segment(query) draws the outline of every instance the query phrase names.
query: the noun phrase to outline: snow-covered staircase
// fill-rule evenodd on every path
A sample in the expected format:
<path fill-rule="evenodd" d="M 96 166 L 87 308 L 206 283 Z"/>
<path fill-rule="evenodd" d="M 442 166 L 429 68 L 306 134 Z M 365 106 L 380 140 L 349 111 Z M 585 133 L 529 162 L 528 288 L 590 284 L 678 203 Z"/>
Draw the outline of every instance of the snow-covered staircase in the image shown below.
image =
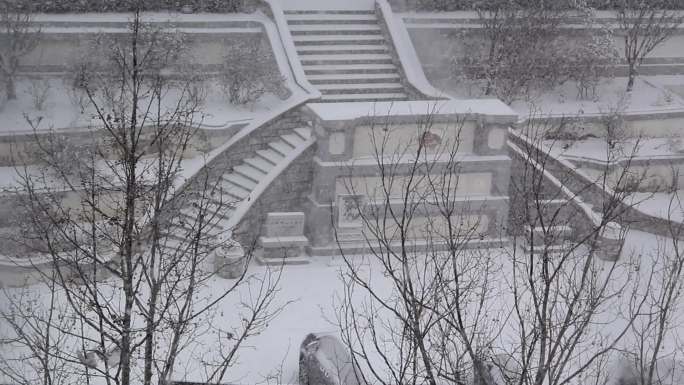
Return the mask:
<path fill-rule="evenodd" d="M 562 255 L 568 252 L 574 248 L 575 244 L 570 241 L 572 234 L 572 228 L 566 225 L 550 225 L 548 226 L 535 226 L 533 229 L 530 225 L 525 228 L 525 241 L 523 247 L 526 254 L 538 255 L 542 255 L 546 254 L 550 256 L 555 255 Z"/>
<path fill-rule="evenodd" d="M 200 245 L 207 246 L 214 244 L 216 239 L 230 237 L 230 232 L 240 221 L 258 197 L 289 164 L 314 143 L 314 138 L 309 127 L 300 127 L 292 129 L 266 144 L 263 149 L 257 150 L 233 167 L 229 167 L 220 175 L 215 188 L 209 195 L 206 188 L 198 188 L 196 192 L 190 188 L 190 197 L 179 210 L 179 214 L 171 221 L 167 235 L 170 239 L 179 241 L 188 239 L 198 232 L 198 217 L 205 214 L 214 217 L 206 220 L 202 232 L 203 238 L 198 241 Z M 177 245 L 167 245 L 171 249 Z"/>
<path fill-rule="evenodd" d="M 399 71 L 393 60 L 388 43 L 385 38 L 374 10 L 286 10 L 285 15 L 302 65 L 307 78 L 322 94 L 322 101 L 329 102 L 408 100 L 407 92 L 402 84 Z"/>

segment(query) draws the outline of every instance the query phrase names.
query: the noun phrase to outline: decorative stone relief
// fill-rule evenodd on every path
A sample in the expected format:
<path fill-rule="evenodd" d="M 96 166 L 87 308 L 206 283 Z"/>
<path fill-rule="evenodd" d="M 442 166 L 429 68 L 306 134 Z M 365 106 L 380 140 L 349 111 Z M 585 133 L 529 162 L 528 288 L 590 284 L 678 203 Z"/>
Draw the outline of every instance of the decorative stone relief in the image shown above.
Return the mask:
<path fill-rule="evenodd" d="M 363 210 L 365 196 L 361 195 L 347 194 L 338 195 L 338 227 L 358 227 L 362 226 L 361 210 Z"/>

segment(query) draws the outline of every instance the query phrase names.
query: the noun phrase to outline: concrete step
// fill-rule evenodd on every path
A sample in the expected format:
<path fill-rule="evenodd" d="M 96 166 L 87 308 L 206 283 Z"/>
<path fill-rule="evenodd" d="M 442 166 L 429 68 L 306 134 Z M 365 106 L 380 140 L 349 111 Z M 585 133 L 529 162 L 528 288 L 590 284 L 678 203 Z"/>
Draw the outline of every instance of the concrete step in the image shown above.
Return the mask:
<path fill-rule="evenodd" d="M 345 55 L 368 54 L 385 54 L 389 53 L 389 49 L 386 44 L 364 45 L 347 45 L 342 44 L 338 45 L 302 46 L 297 51 L 300 56 L 315 55 Z"/>
<path fill-rule="evenodd" d="M 352 55 L 306 55 L 301 57 L 301 63 L 305 68 L 312 65 L 336 65 L 359 64 L 393 64 L 392 57 L 388 54 L 354 54 Z"/>
<path fill-rule="evenodd" d="M 231 183 L 225 182 L 222 178 L 221 183 L 221 187 L 223 194 L 227 195 L 226 200 L 229 202 L 233 202 L 237 203 L 237 202 L 241 201 L 249 196 L 250 191 L 240 186 L 236 186 Z"/>
<path fill-rule="evenodd" d="M 301 145 L 305 142 L 305 140 L 295 133 L 291 134 L 288 134 L 280 136 L 282 140 L 288 144 L 294 147 Z"/>
<path fill-rule="evenodd" d="M 257 184 L 256 182 L 241 175 L 236 173 L 232 173 L 228 174 L 224 174 L 222 177 L 223 180 L 235 186 L 239 187 L 248 192 L 251 192 Z"/>
<path fill-rule="evenodd" d="M 221 211 L 216 212 L 216 215 L 220 221 L 225 221 L 229 220 L 232 216 L 236 210 L 232 207 L 226 207 L 219 210 Z"/>
<path fill-rule="evenodd" d="M 347 15 L 334 15 L 334 17 L 327 16 L 325 17 L 319 17 L 319 15 L 306 15 L 306 18 L 291 17 L 287 17 L 287 22 L 289 26 L 298 25 L 311 25 L 334 24 L 357 25 L 377 25 L 378 21 L 375 15 L 357 15 L 361 17 L 355 17 Z"/>
<path fill-rule="evenodd" d="M 274 164 L 260 156 L 244 159 L 244 163 L 249 165 L 261 171 L 266 174 L 274 168 Z"/>
<path fill-rule="evenodd" d="M 536 246 L 546 244 L 558 244 L 566 241 L 572 233 L 572 228 L 565 225 L 560 225 L 558 226 L 548 226 L 546 229 L 546 233 L 544 233 L 544 228 L 540 227 L 536 227 L 533 229 L 526 225 L 525 229 L 526 239 L 528 243 L 532 243 Z"/>
<path fill-rule="evenodd" d="M 258 156 L 266 160 L 274 165 L 278 164 L 280 162 L 284 159 L 284 156 L 278 152 L 272 149 L 267 149 L 263 150 L 258 150 L 257 153 Z"/>
<path fill-rule="evenodd" d="M 396 73 L 398 68 L 393 64 L 350 64 L 346 65 L 336 64 L 331 65 L 314 65 L 306 66 L 305 71 L 305 75 L 339 74 L 379 74 Z"/>
<path fill-rule="evenodd" d="M 361 83 L 365 84 L 370 83 L 391 83 L 399 81 L 400 77 L 399 72 L 394 73 L 380 74 L 347 74 L 325 75 L 310 75 L 306 77 L 311 83 L 316 85 L 333 84 L 357 84 Z"/>
<path fill-rule="evenodd" d="M 381 32 L 380 28 L 374 29 L 370 27 L 364 29 L 350 28 L 339 28 L 339 26 L 329 26 L 331 29 L 321 29 L 321 27 L 316 26 L 317 29 L 291 29 L 290 33 L 293 37 L 306 35 L 311 36 L 324 36 L 328 37 L 352 35 L 353 36 L 359 36 L 372 37 L 376 35 L 381 38 Z"/>
<path fill-rule="evenodd" d="M 253 167 L 246 163 L 244 163 L 235 167 L 234 168 L 234 172 L 258 184 L 261 180 L 265 177 L 266 173 L 254 167 Z"/>
<path fill-rule="evenodd" d="M 293 146 L 289 144 L 282 140 L 272 142 L 268 144 L 270 148 L 276 151 L 283 156 L 287 156 L 294 148 Z"/>
<path fill-rule="evenodd" d="M 291 17 L 288 15 L 371 15 L 369 14 L 375 15 L 375 10 L 345 10 L 313 9 L 313 10 L 310 9 L 306 10 L 284 10 L 284 14 L 288 16 L 285 17 Z"/>
<path fill-rule="evenodd" d="M 294 129 L 295 133 L 301 137 L 302 139 L 306 140 L 310 139 L 312 133 L 310 128 L 301 127 L 299 128 Z"/>
<path fill-rule="evenodd" d="M 553 256 L 565 254 L 573 248 L 575 244 L 567 242 L 562 244 L 556 245 L 530 245 L 526 244 L 523 248 L 524 252 L 529 254 L 530 253 L 533 255 L 543 255 L 545 252 Z"/>
<path fill-rule="evenodd" d="M 335 84 L 317 85 L 317 88 L 324 94 L 331 94 L 335 93 L 339 94 L 360 93 L 386 93 L 403 92 L 404 88 L 402 84 L 397 82 L 395 83 L 375 83 L 363 84 L 359 83 L 353 84 Z"/>
<path fill-rule="evenodd" d="M 342 95 L 338 94 L 326 95 L 322 95 L 321 101 L 326 102 L 339 102 L 362 101 L 384 101 L 401 100 L 405 100 L 409 97 L 404 93 L 394 93 L 372 94 L 365 94 L 362 93 L 358 94 L 346 94 Z"/>
<path fill-rule="evenodd" d="M 310 13 L 289 13 L 285 11 L 287 22 L 294 21 L 343 21 L 347 20 L 370 21 L 377 21 L 377 16 L 373 13 L 351 14 L 332 14 Z"/>
<path fill-rule="evenodd" d="M 337 36 L 315 35 L 294 35 L 293 40 L 296 47 L 320 46 L 339 45 L 377 45 L 386 43 L 384 37 L 380 35 L 362 36 L 364 35 L 354 36 L 342 36 L 344 35 Z"/>

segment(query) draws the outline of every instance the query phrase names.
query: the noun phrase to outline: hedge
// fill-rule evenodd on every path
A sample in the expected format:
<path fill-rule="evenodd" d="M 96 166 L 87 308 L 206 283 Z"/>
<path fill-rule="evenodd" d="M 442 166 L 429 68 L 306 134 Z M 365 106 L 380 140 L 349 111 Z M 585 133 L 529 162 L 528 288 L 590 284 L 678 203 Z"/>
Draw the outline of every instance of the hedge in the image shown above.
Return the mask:
<path fill-rule="evenodd" d="M 24 0 L 24 4 L 29 4 L 32 12 L 55 13 L 111 12 L 131 12 L 135 10 L 139 7 L 143 11 L 183 11 L 185 7 L 189 7 L 194 12 L 233 13 L 253 10 L 253 5 L 257 2 L 254 0 L 29 0 L 28 3 Z"/>

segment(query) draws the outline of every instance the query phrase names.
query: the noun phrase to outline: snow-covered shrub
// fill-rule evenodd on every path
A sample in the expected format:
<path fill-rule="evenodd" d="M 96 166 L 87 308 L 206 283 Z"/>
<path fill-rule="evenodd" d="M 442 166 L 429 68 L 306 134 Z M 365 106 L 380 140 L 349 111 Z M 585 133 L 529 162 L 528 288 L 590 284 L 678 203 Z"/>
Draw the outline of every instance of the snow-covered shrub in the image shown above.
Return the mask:
<path fill-rule="evenodd" d="M 577 39 L 573 41 L 566 51 L 566 66 L 568 74 L 568 79 L 576 83 L 578 98 L 583 99 L 596 96 L 596 89 L 602 77 L 610 75 L 606 70 L 619 62 L 619 54 L 614 43 L 614 35 L 612 30 L 604 25 L 595 25 L 595 16 L 592 9 L 584 9 L 581 18 L 587 30 L 591 30 L 591 33 L 580 33 Z"/>
<path fill-rule="evenodd" d="M 278 94 L 285 92 L 284 79 L 278 70 L 270 53 L 260 41 L 246 39 L 238 42 L 230 47 L 224 58 L 224 64 L 219 78 L 224 92 L 232 104 L 242 104 L 253 103 L 266 93 L 271 92 Z"/>
<path fill-rule="evenodd" d="M 197 12 L 219 12 L 223 13 L 246 12 L 250 12 L 254 10 L 258 0 L 144 0 L 140 1 L 136 0 L 47 0 L 45 1 L 35 1 L 32 8 L 37 12 L 55 13 L 82 12 L 130 12 L 139 6 L 145 11 L 155 11 L 164 10 L 179 11 L 186 6 Z"/>
<path fill-rule="evenodd" d="M 28 90 L 28 92 L 31 98 L 34 108 L 39 111 L 43 111 L 50 93 L 51 85 L 48 79 L 42 78 L 35 78 L 30 80 L 30 84 Z"/>

